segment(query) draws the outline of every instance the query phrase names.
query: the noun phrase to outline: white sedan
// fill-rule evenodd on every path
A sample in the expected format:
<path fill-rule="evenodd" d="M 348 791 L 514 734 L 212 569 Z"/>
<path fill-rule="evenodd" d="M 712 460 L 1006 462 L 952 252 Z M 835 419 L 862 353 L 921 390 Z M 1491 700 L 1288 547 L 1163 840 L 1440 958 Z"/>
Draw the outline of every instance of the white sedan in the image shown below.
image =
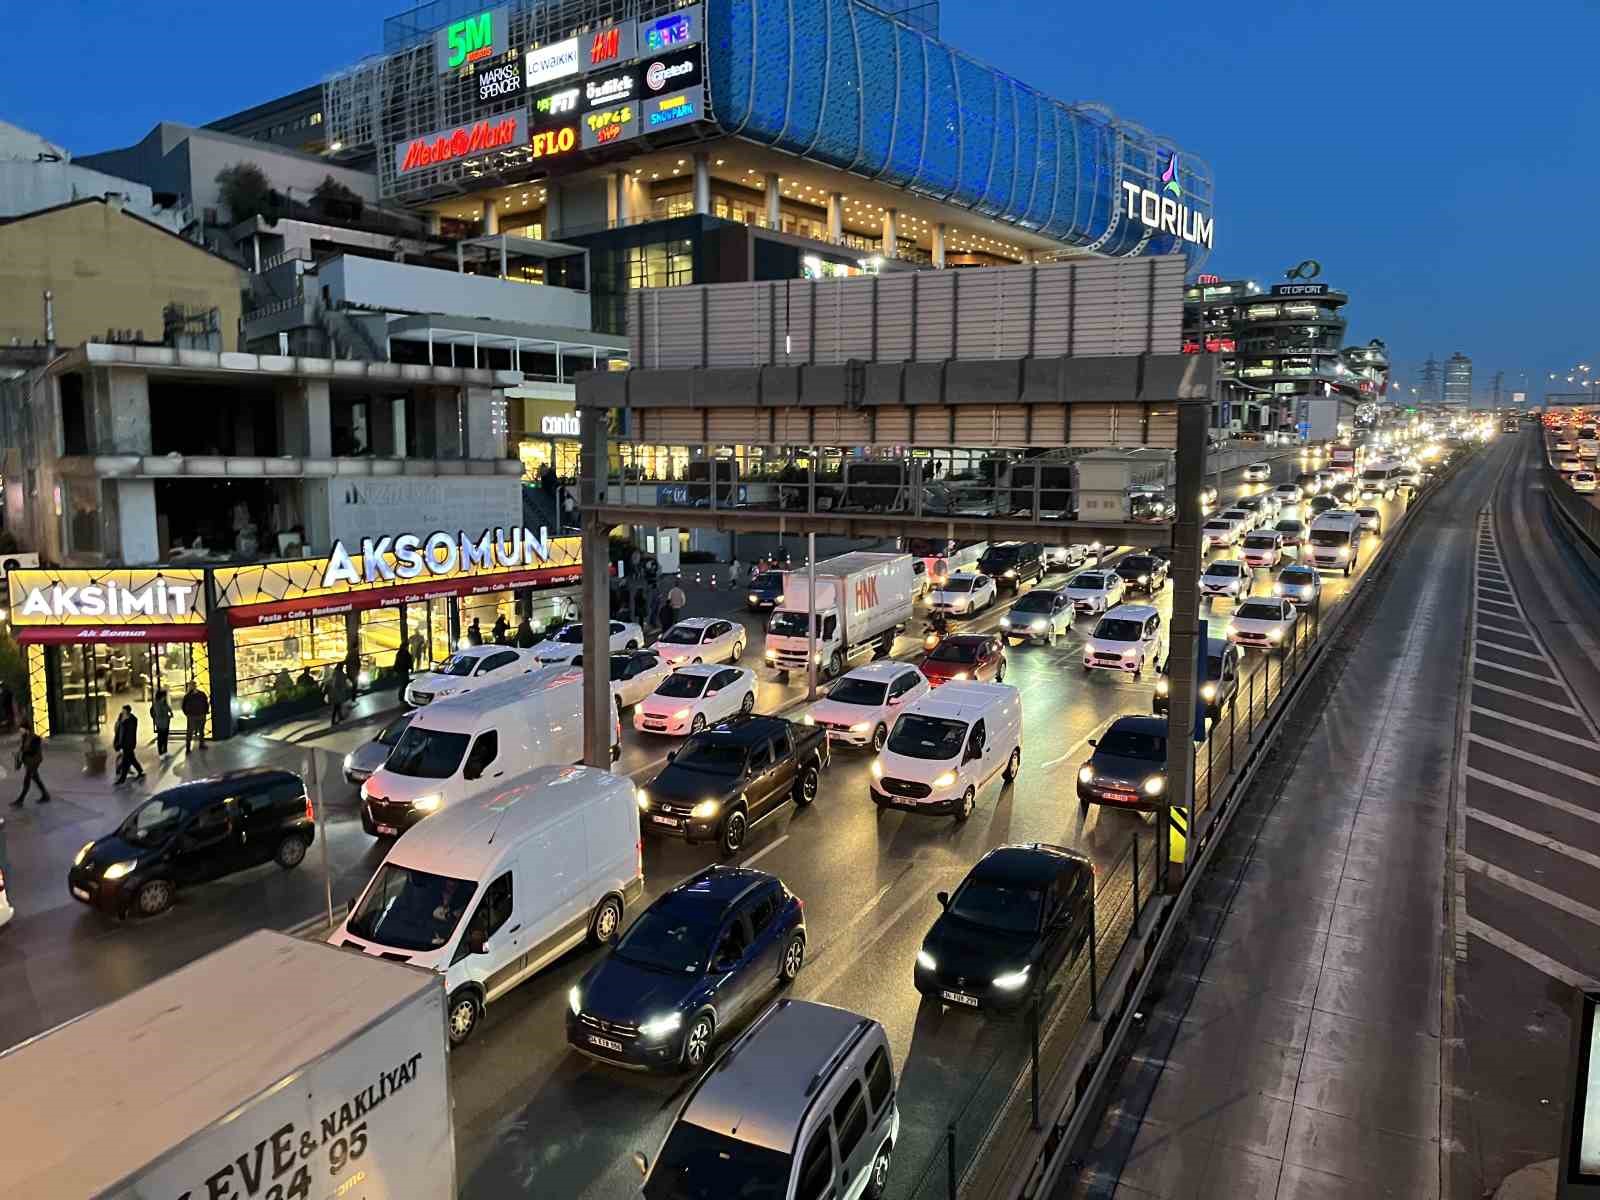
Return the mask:
<path fill-rule="evenodd" d="M 1236 601 L 1249 594 L 1252 576 L 1250 568 L 1240 560 L 1229 559 L 1214 561 L 1206 567 L 1199 580 L 1202 597 L 1226 596 Z"/>
<path fill-rule="evenodd" d="M 1581 493 L 1595 493 L 1597 489 L 1597 477 L 1594 471 L 1583 470 L 1573 473 L 1569 481 L 1574 491 Z"/>
<path fill-rule="evenodd" d="M 723 618 L 696 617 L 680 621 L 664 632 L 650 648 L 673 666 L 692 664 L 724 662 L 737 663 L 744 653 L 748 635 L 742 624 Z"/>
<path fill-rule="evenodd" d="M 836 681 L 825 698 L 816 703 L 802 718 L 803 724 L 823 727 L 830 742 L 838 742 L 857 747 L 869 746 L 875 751 L 881 750 L 899 712 L 931 690 L 930 683 L 920 670 L 907 664 L 887 660 L 869 664 L 851 671 Z"/>
<path fill-rule="evenodd" d="M 655 690 L 634 708 L 633 723 L 637 731 L 673 736 L 685 736 L 699 732 L 708 726 L 737 715 L 751 713 L 755 703 L 756 677 L 751 669 L 700 664 L 680 668 L 662 680 Z"/>
<path fill-rule="evenodd" d="M 1271 479 L 1272 467 L 1269 462 L 1258 462 L 1248 465 L 1244 470 L 1243 478 L 1248 482 L 1265 482 Z"/>
<path fill-rule="evenodd" d="M 928 594 L 932 609 L 960 616 L 972 615 L 992 605 L 997 597 L 997 588 L 994 580 L 986 575 L 961 572 L 952 574 L 943 584 L 936 587 Z"/>
<path fill-rule="evenodd" d="M 1082 571 L 1071 577 L 1060 591 L 1072 604 L 1075 612 L 1102 614 L 1122 602 L 1125 588 L 1124 582 L 1113 570 Z"/>
<path fill-rule="evenodd" d="M 1275 487 L 1272 494 L 1276 497 L 1282 507 L 1298 505 L 1304 498 L 1301 487 L 1293 483 L 1284 483 Z"/>
<path fill-rule="evenodd" d="M 1296 605 L 1284 597 L 1259 597 L 1245 600 L 1233 613 L 1226 629 L 1226 638 L 1238 646 L 1272 649 L 1288 644 L 1292 639 L 1297 613 Z"/>
<path fill-rule="evenodd" d="M 1202 549 L 1208 549 L 1235 546 L 1240 535 L 1240 526 L 1233 520 L 1219 517 L 1206 521 L 1201 530 Z"/>
<path fill-rule="evenodd" d="M 541 665 L 566 665 L 582 654 L 584 627 L 583 623 L 569 623 L 533 647 L 532 652 Z M 612 620 L 610 626 L 609 651 L 614 653 L 639 649 L 645 642 L 643 631 L 637 623 Z"/>
<path fill-rule="evenodd" d="M 624 708 L 637 704 L 656 689 L 662 681 L 672 673 L 672 668 L 655 652 L 648 650 L 636 650 L 609 654 L 609 670 L 612 695 L 619 713 Z M 583 661 L 580 654 L 571 665 L 581 669 Z"/>
<path fill-rule="evenodd" d="M 539 664 L 532 652 L 498 645 L 486 645 L 463 648 L 435 670 L 418 672 L 411 677 L 405 693 L 405 701 L 414 707 L 428 704 L 443 697 L 463 694 L 487 683 L 495 683 L 538 668 Z"/>

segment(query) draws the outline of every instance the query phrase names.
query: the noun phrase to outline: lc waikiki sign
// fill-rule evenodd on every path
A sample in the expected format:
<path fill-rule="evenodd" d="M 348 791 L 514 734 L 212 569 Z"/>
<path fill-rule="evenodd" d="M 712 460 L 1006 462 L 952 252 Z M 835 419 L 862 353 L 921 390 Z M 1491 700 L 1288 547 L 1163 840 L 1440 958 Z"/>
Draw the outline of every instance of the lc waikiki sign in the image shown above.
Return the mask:
<path fill-rule="evenodd" d="M 536 534 L 526 528 L 508 531 L 497 527 L 474 538 L 463 532 L 452 534 L 441 531 L 423 537 L 413 534 L 363 539 L 359 549 L 360 566 L 342 541 L 334 544 L 321 574 L 320 587 L 326 590 L 349 584 L 372 584 L 397 580 L 414 580 L 426 575 L 445 576 L 482 569 L 509 569 L 541 566 L 551 562 L 551 538 L 544 528 Z"/>
<path fill-rule="evenodd" d="M 1131 180 L 1124 180 L 1121 185 L 1124 194 L 1126 218 L 1131 222 L 1137 220 L 1152 231 L 1169 234 L 1182 240 L 1209 248 L 1213 247 L 1214 222 L 1212 218 L 1182 203 L 1183 192 L 1178 176 L 1178 157 L 1173 153 L 1161 175 L 1162 190 L 1157 192 Z"/>

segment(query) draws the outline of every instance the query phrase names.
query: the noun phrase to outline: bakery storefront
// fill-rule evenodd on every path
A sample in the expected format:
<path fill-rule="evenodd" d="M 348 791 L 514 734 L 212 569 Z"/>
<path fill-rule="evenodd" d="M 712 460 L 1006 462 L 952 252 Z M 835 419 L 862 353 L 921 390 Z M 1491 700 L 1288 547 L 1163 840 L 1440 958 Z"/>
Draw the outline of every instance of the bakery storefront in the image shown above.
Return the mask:
<path fill-rule="evenodd" d="M 81 735 L 109 740 L 115 718 L 124 704 L 131 705 L 148 728 L 148 707 L 157 691 L 165 690 L 175 711 L 191 686 L 212 692 L 208 647 L 207 572 L 195 569 L 21 569 L 8 574 L 10 625 L 25 654 L 28 681 L 25 702 L 36 729 L 46 736 Z"/>
<path fill-rule="evenodd" d="M 500 615 L 513 630 L 525 615 L 536 632 L 575 613 L 581 567 L 579 538 L 552 538 L 528 530 L 491 530 L 475 536 L 453 533 L 401 533 L 348 546 L 337 542 L 327 557 L 211 569 L 216 615 L 211 622 L 227 643 L 223 673 L 232 726 L 247 729 L 320 707 L 324 686 L 340 662 L 354 675 L 357 693 L 397 688 L 393 662 L 401 644 L 408 646 L 415 671 L 442 663 L 469 639 L 473 619 L 487 642 Z"/>

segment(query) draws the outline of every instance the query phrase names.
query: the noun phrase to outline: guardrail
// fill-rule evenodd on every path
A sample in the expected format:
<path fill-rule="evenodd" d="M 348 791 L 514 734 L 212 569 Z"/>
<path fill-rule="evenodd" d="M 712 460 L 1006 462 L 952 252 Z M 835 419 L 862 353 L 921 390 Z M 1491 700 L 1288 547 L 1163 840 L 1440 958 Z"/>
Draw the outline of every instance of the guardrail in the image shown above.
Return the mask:
<path fill-rule="evenodd" d="M 1541 465 L 1547 493 L 1561 515 L 1565 517 L 1596 554 L 1600 554 L 1600 508 L 1575 491 L 1566 477 L 1551 464 L 1548 451 L 1541 430 Z"/>

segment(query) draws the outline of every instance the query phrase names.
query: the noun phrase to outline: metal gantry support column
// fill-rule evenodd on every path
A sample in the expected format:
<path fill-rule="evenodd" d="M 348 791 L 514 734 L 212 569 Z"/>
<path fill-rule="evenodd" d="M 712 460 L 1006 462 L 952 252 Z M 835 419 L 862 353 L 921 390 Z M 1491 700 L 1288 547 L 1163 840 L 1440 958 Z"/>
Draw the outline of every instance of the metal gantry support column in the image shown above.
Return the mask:
<path fill-rule="evenodd" d="M 1174 892 L 1193 849 L 1195 761 L 1193 737 L 1197 693 L 1196 664 L 1199 630 L 1199 595 L 1201 503 L 1200 494 L 1205 481 L 1209 400 L 1179 402 L 1176 465 L 1177 519 L 1173 527 L 1172 599 L 1167 667 L 1169 690 L 1167 734 L 1167 806 L 1184 810 L 1186 837 L 1184 862 L 1173 863 L 1169 851 L 1172 824 L 1170 812 L 1163 812 L 1159 842 L 1168 889 Z"/>
<path fill-rule="evenodd" d="M 614 712 L 609 679 L 609 630 L 610 626 L 609 529 L 596 516 L 604 497 L 609 468 L 608 412 L 601 408 L 579 408 L 580 436 L 579 490 L 582 568 L 581 601 L 584 632 L 583 657 L 586 669 L 582 672 L 585 764 L 607 770 L 611 768 L 611 731 Z"/>

